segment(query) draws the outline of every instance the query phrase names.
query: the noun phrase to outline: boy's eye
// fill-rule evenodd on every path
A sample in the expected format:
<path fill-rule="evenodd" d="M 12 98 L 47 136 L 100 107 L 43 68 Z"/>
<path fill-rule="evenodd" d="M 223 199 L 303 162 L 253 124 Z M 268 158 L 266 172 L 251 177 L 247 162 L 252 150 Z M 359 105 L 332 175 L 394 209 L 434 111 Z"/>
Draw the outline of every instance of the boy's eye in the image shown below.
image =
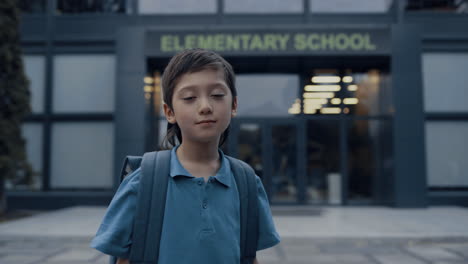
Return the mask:
<path fill-rule="evenodd" d="M 212 96 L 219 98 L 226 96 L 223 94 L 215 94 Z"/>
<path fill-rule="evenodd" d="M 196 97 L 192 96 L 190 97 L 186 97 L 182 99 L 188 101 L 193 99 Z"/>

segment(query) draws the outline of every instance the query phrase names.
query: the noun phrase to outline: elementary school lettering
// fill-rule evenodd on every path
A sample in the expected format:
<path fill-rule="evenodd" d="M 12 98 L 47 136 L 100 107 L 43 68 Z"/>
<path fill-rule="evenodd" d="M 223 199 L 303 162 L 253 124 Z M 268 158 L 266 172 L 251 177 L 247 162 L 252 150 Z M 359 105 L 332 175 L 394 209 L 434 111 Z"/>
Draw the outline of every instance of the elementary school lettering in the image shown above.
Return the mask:
<path fill-rule="evenodd" d="M 216 33 L 212 34 L 190 34 L 184 35 L 166 34 L 160 35 L 160 52 L 177 52 L 185 49 L 196 48 L 203 48 L 221 52 L 238 52 L 261 51 L 267 52 L 282 51 L 373 51 L 377 49 L 376 45 L 373 42 L 369 33 L 297 33 L 293 34 L 289 33 L 278 34 L 268 33 L 263 34 L 251 33 L 233 34 Z"/>

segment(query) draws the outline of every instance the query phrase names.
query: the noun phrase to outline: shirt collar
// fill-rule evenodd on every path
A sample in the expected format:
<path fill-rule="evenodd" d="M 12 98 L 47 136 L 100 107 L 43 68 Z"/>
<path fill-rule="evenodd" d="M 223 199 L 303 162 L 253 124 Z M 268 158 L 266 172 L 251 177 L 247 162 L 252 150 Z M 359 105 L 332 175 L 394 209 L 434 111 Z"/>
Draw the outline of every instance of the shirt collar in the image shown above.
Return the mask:
<path fill-rule="evenodd" d="M 221 183 L 227 187 L 231 187 L 232 178 L 230 164 L 228 160 L 225 156 L 221 149 L 218 148 L 219 156 L 220 156 L 221 164 L 220 168 L 214 177 L 217 181 Z M 173 177 L 180 176 L 195 177 L 189 173 L 182 165 L 178 159 L 176 152 L 177 148 L 181 145 L 177 145 L 171 150 L 170 165 L 170 176 Z"/>

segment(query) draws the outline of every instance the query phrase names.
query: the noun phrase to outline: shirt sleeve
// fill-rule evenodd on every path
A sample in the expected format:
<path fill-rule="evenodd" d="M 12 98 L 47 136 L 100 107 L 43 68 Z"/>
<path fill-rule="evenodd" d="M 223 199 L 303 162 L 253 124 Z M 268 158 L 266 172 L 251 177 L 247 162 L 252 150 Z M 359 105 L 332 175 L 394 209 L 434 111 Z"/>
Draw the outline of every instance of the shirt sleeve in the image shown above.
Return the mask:
<path fill-rule="evenodd" d="M 140 168 L 129 175 L 122 181 L 109 206 L 108 207 L 102 222 L 94 238 L 91 242 L 90 247 L 94 248 L 106 254 L 121 258 L 129 258 L 130 248 L 132 242 L 131 238 L 135 211 L 136 211 L 136 205 L 137 193 L 140 177 Z"/>
<path fill-rule="evenodd" d="M 270 207 L 267 195 L 261 180 L 257 175 L 256 180 L 258 193 L 259 215 L 259 236 L 258 241 L 257 250 L 261 250 L 272 247 L 280 242 L 280 237 L 276 231 L 271 213 Z"/>

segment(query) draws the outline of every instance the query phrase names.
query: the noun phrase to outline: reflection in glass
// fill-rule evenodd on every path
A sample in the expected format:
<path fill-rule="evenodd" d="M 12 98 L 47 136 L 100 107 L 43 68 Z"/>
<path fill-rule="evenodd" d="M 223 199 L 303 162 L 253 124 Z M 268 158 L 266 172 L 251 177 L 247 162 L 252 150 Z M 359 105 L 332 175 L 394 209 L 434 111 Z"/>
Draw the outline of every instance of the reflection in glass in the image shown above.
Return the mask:
<path fill-rule="evenodd" d="M 306 197 L 308 203 L 315 204 L 325 204 L 323 203 L 337 204 L 341 204 L 341 183 L 339 145 L 339 129 L 338 122 L 334 120 L 307 120 L 307 151 L 306 174 Z"/>
<path fill-rule="evenodd" d="M 426 134 L 427 181 L 428 187 L 468 187 L 468 179 L 467 175 L 468 165 L 468 122 L 464 121 L 460 122 L 448 121 L 428 121 L 425 126 Z"/>
<path fill-rule="evenodd" d="M 346 0 L 329 0 L 325 1 L 321 0 L 309 0 L 310 12 L 315 13 L 373 13 L 386 13 L 391 7 L 393 3 L 393 0 L 352 0 L 354 1 Z"/>
<path fill-rule="evenodd" d="M 138 13 L 143 15 L 156 14 L 193 14 L 212 13 L 216 13 L 217 9 L 217 0 L 180 0 L 176 1 L 168 0 L 138 0 Z"/>
<path fill-rule="evenodd" d="M 97 0 L 78 1 L 74 0 L 57 0 L 57 14 L 66 13 L 76 13 L 74 14 L 81 13 L 125 13 L 128 5 L 131 1 L 113 0 L 105 0 L 107 1 Z"/>
<path fill-rule="evenodd" d="M 299 85 L 299 76 L 292 74 L 240 74 L 236 76 L 236 83 L 238 95 L 238 101 L 243 103 L 239 103 L 237 117 L 259 116 L 266 117 L 289 117 L 290 115 L 289 110 L 295 102 L 297 98 L 296 90 Z"/>
<path fill-rule="evenodd" d="M 382 120 L 351 120 L 349 126 L 347 147 L 348 151 L 348 199 L 355 202 L 372 201 L 377 201 L 386 196 L 385 194 L 390 188 L 389 180 L 393 171 L 392 166 L 392 147 L 391 134 L 391 125 L 390 121 Z"/>
<path fill-rule="evenodd" d="M 297 192 L 296 147 L 296 127 L 289 125 L 272 125 L 272 157 L 273 155 L 272 182 L 273 186 L 272 193 L 272 202 L 296 202 Z"/>
<path fill-rule="evenodd" d="M 369 70 L 365 72 L 354 72 L 347 70 L 342 74 L 336 69 L 314 69 L 310 80 L 304 85 L 302 97 L 304 114 L 311 115 L 336 115 L 340 114 L 351 115 L 380 115 L 391 114 L 393 110 L 391 88 L 389 75 L 375 69 Z"/>
<path fill-rule="evenodd" d="M 261 143 L 261 129 L 259 124 L 251 123 L 242 123 L 240 127 L 238 139 L 238 158 L 243 161 L 249 164 L 253 168 L 255 172 L 259 177 L 263 176 L 262 160 Z"/>
<path fill-rule="evenodd" d="M 54 55 L 53 85 L 53 109 L 55 113 L 61 113 L 78 112 L 82 113 L 97 112 L 102 113 L 113 112 L 115 109 L 115 68 L 116 62 L 115 55 L 99 54 L 85 54 L 75 55 Z"/>
<path fill-rule="evenodd" d="M 348 75 L 352 77 L 353 81 L 349 83 L 344 83 L 341 95 L 343 102 L 342 106 L 349 109 L 349 114 L 360 115 L 379 115 L 390 114 L 393 110 L 391 89 L 389 76 L 375 69 L 373 69 L 366 72 L 356 72 L 352 73 L 349 71 Z"/>
<path fill-rule="evenodd" d="M 427 11 L 450 12 L 455 12 L 459 13 L 468 12 L 468 2 L 461 0 L 460 1 L 452 0 L 424 1 L 418 0 L 407 0 L 406 5 L 406 10 L 415 11 Z"/>
<path fill-rule="evenodd" d="M 112 188 L 113 182 L 112 168 L 113 164 L 114 144 L 114 124 L 110 122 L 91 122 L 87 123 L 83 122 L 77 123 L 66 122 L 53 124 L 52 128 L 51 169 L 51 188 Z"/>
<path fill-rule="evenodd" d="M 44 97 L 45 75 L 45 56 L 29 55 L 25 55 L 23 58 L 25 70 L 26 75 L 30 82 L 31 100 L 31 105 L 33 113 L 42 113 L 44 109 Z"/>
<path fill-rule="evenodd" d="M 40 190 L 42 185 L 42 137 L 43 133 L 42 124 L 34 123 L 24 123 L 21 128 L 22 136 L 25 141 L 25 148 L 28 161 L 32 167 L 33 173 L 32 178 L 25 177 L 24 178 L 25 174 L 19 174 L 13 179 L 5 179 L 5 185 L 6 189 L 11 190 Z"/>
<path fill-rule="evenodd" d="M 239 14 L 252 13 L 278 13 L 302 13 L 303 9 L 303 5 L 302 0 L 290 0 L 286 1 L 280 0 L 224 0 L 224 13 L 235 13 Z"/>
<path fill-rule="evenodd" d="M 460 53 L 451 52 L 449 53 L 434 53 L 424 53 L 422 57 L 423 85 L 424 106 L 426 111 L 435 112 L 468 112 L 468 105 L 467 101 L 468 95 L 466 83 L 468 83 L 468 74 L 466 74 L 468 67 L 468 52 Z"/>

